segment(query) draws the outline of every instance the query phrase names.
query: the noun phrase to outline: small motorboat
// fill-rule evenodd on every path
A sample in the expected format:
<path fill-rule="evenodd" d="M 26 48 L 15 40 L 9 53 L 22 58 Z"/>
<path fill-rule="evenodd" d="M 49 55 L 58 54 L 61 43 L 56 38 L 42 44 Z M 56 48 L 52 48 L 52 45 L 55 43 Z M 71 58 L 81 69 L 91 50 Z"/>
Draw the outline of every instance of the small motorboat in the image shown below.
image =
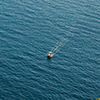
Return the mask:
<path fill-rule="evenodd" d="M 47 56 L 48 59 L 51 59 L 53 56 L 52 52 L 49 52 Z"/>

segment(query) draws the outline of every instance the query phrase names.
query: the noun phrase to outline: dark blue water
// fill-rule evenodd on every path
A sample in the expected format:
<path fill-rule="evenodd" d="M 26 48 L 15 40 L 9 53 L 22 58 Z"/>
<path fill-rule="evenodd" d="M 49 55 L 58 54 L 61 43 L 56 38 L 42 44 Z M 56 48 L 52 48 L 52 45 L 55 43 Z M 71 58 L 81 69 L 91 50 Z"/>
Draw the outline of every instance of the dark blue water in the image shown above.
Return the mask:
<path fill-rule="evenodd" d="M 0 3 L 0 100 L 95 100 L 100 97 L 100 0 L 1 0 Z M 47 54 L 55 45 L 64 40 L 68 41 L 65 45 L 60 48 L 59 52 L 56 53 L 51 60 L 48 60 L 45 54 Z"/>

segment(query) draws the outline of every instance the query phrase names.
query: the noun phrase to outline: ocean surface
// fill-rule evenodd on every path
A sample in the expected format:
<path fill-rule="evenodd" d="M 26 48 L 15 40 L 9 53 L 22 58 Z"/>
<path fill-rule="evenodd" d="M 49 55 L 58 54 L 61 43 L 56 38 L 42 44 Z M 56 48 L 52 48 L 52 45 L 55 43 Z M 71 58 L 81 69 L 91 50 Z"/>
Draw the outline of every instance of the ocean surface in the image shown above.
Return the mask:
<path fill-rule="evenodd" d="M 95 100 L 100 97 L 100 0 L 0 0 L 0 100 Z M 47 59 L 47 53 L 54 48 L 56 47 L 55 54 L 51 59 Z"/>

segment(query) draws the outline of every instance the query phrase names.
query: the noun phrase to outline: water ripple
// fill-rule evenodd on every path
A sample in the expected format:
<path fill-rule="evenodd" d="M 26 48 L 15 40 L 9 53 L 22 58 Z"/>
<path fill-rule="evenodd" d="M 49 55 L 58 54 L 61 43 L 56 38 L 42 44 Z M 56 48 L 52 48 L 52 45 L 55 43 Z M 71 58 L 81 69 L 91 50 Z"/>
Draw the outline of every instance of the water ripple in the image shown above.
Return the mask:
<path fill-rule="evenodd" d="M 77 100 L 80 99 L 87 100 L 91 99 L 95 99 L 99 97 L 100 89 L 99 91 L 100 85 L 100 77 L 99 73 L 100 57 L 100 33 L 99 35 L 100 29 L 100 0 L 93 1 L 89 0 L 78 0 L 74 1 L 74 0 L 70 1 L 62 0 L 39 0 L 35 1 L 29 0 L 30 1 L 18 0 L 14 0 L 16 1 L 11 0 L 7 1 L 5 0 L 1 0 L 0 3 L 1 4 L 0 11 L 0 17 L 1 21 L 0 28 L 0 82 L 0 88 L 1 92 L 0 99 L 11 99 L 9 100 L 16 99 L 55 99 L 67 100 L 73 99 Z M 58 43 L 64 39 L 69 40 L 65 45 L 61 47 L 59 52 L 56 53 L 50 61 L 45 55 Z"/>

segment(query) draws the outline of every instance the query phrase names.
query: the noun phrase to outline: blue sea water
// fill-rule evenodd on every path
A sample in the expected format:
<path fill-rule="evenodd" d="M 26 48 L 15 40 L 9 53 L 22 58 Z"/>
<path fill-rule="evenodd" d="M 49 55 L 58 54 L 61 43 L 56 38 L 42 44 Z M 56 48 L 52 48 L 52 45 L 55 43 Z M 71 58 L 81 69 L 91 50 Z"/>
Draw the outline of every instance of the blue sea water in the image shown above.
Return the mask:
<path fill-rule="evenodd" d="M 100 97 L 100 0 L 1 0 L 0 3 L 0 100 L 95 100 Z M 57 45 L 57 43 L 62 42 L 63 40 L 67 41 L 64 46 L 61 46 L 60 50 L 55 54 L 51 60 L 48 60 L 45 54 L 47 54 L 51 49 Z"/>

